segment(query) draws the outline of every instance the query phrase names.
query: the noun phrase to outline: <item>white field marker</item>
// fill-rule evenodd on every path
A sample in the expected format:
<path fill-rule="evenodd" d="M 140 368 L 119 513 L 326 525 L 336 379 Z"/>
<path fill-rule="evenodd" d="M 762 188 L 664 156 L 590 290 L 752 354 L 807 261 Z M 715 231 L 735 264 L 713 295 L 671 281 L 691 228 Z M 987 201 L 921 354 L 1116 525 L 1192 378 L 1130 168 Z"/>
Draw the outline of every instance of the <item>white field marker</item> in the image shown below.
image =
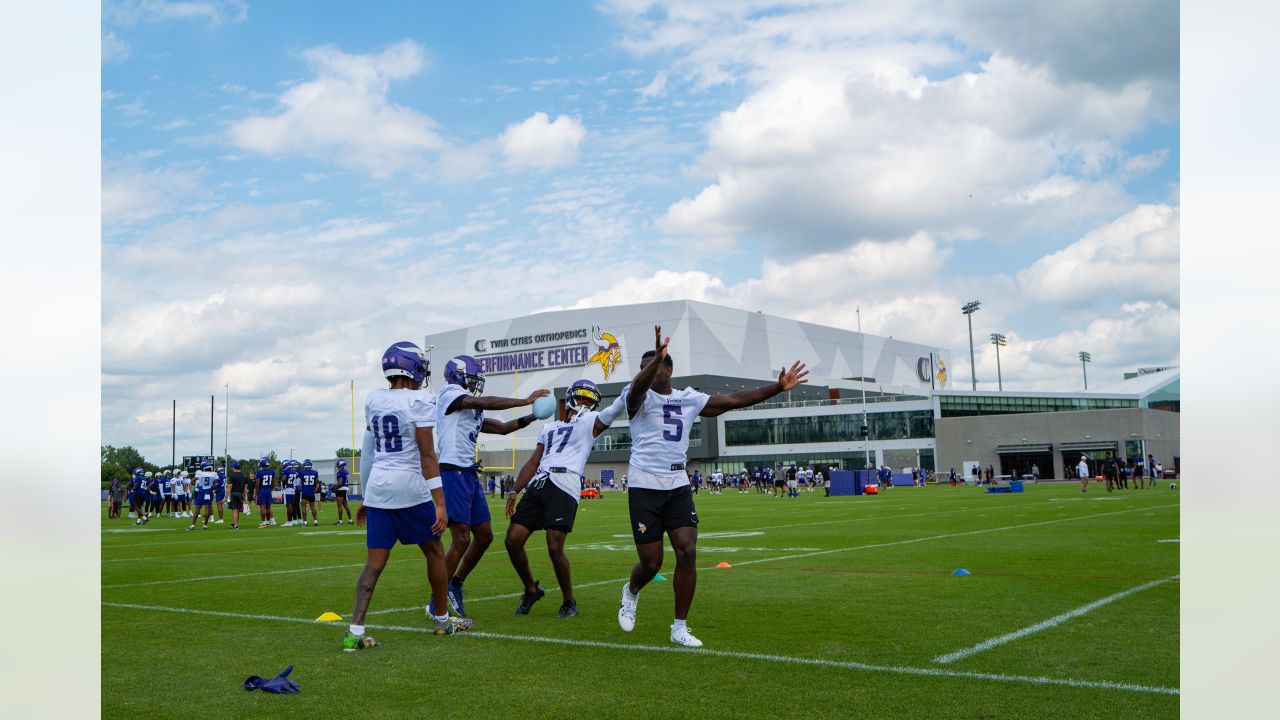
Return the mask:
<path fill-rule="evenodd" d="M 1056 626 L 1103 606 L 1141 592 L 1178 579 L 1178 575 L 1153 581 L 1100 599 L 1035 624 L 1001 636 L 984 641 L 968 648 L 934 658 L 933 663 L 948 664 L 988 650 L 998 646 Z"/>
<path fill-rule="evenodd" d="M 762 661 L 863 671 L 921 676 L 984 680 L 998 682 L 1110 690 L 1180 696 L 1179 688 L 1060 678 L 951 670 L 927 667 L 887 666 L 856 662 L 744 652 L 681 648 L 674 646 L 654 646 L 487 632 L 470 630 L 451 637 L 472 638 L 580 647 L 588 647 L 635 652 L 668 653 Z M 317 625 L 332 624 L 301 618 L 132 604 L 103 602 L 104 607 L 171 613 Z M 366 625 L 368 629 L 425 634 L 434 634 L 434 627 L 379 625 Z"/>

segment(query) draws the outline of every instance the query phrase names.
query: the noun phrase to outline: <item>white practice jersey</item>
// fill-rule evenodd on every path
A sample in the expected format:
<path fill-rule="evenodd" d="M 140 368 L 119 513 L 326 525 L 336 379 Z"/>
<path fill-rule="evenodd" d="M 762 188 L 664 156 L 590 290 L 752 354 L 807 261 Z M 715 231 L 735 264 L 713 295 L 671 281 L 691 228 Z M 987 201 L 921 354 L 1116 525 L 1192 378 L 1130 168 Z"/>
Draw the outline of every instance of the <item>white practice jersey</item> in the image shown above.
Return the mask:
<path fill-rule="evenodd" d="M 709 401 L 709 395 L 687 387 L 682 390 L 674 390 L 668 395 L 662 395 L 651 389 L 647 391 L 642 406 L 630 420 L 630 430 L 632 441 L 630 465 L 658 477 L 633 477 L 630 483 L 632 487 L 668 490 L 690 484 L 683 466 L 687 459 L 690 432 L 696 418 Z M 617 401 L 625 403 L 629 385 L 622 392 Z"/>
<path fill-rule="evenodd" d="M 468 391 L 459 385 L 446 384 L 436 399 L 435 418 L 437 443 L 440 463 L 462 467 L 472 467 L 476 465 L 476 441 L 484 420 L 482 409 L 460 409 L 448 414 L 448 408 L 461 397 L 469 395 Z"/>
<path fill-rule="evenodd" d="M 381 388 L 371 392 L 367 398 L 365 408 L 366 424 L 374 439 L 373 461 L 364 489 L 365 503 L 372 507 L 394 509 L 414 506 L 432 499 L 422 472 L 421 458 L 415 434 L 418 427 L 435 427 L 434 397 L 427 392 L 419 390 Z"/>
<path fill-rule="evenodd" d="M 588 411 L 579 414 L 574 422 L 552 421 L 542 428 L 538 442 L 545 448 L 537 471 L 548 473 L 553 483 L 577 501 L 580 496 L 583 473 L 595 440 L 594 429 L 597 412 Z"/>
<path fill-rule="evenodd" d="M 216 472 L 208 471 L 197 471 L 195 474 L 195 487 L 197 491 L 212 490 L 214 483 L 217 478 Z"/>

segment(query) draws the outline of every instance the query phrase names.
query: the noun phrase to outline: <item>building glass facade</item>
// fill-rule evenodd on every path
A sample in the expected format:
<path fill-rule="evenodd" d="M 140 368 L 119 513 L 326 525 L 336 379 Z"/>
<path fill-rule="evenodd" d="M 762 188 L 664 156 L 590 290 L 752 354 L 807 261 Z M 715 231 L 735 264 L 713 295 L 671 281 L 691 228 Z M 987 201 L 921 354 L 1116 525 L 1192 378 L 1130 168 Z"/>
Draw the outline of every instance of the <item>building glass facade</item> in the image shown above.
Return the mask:
<path fill-rule="evenodd" d="M 961 396 L 939 395 L 941 418 L 990 415 L 1111 409 L 1138 407 L 1138 401 L 1134 399 L 1080 397 L 1070 398 L 965 395 Z"/>
<path fill-rule="evenodd" d="M 725 420 L 725 446 L 827 443 L 845 442 L 861 440 L 860 430 L 863 416 L 858 414 L 831 415 L 733 420 Z M 927 410 L 872 413 L 867 415 L 870 440 L 933 439 L 934 435 L 934 422 L 932 412 Z"/>

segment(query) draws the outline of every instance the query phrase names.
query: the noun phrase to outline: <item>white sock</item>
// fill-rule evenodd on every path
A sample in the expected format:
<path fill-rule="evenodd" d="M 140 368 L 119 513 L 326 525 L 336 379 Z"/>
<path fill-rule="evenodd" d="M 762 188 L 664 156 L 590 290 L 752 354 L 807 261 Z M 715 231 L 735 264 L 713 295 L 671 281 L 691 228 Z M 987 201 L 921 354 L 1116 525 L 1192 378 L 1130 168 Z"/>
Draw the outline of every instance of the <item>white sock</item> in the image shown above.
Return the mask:
<path fill-rule="evenodd" d="M 634 593 L 631 591 L 629 581 L 624 587 L 625 591 L 629 597 L 633 599 L 638 598 L 638 593 Z"/>
<path fill-rule="evenodd" d="M 365 628 L 363 625 L 359 625 L 351 624 L 349 627 L 350 634 L 357 636 L 363 636 L 365 633 Z"/>
<path fill-rule="evenodd" d="M 446 612 L 446 614 L 439 616 L 433 616 L 433 618 L 436 622 L 441 624 L 445 623 L 449 621 L 449 616 Z"/>
<path fill-rule="evenodd" d="M 683 630 L 687 629 L 686 624 L 686 620 L 675 619 L 672 627 L 673 631 Z"/>

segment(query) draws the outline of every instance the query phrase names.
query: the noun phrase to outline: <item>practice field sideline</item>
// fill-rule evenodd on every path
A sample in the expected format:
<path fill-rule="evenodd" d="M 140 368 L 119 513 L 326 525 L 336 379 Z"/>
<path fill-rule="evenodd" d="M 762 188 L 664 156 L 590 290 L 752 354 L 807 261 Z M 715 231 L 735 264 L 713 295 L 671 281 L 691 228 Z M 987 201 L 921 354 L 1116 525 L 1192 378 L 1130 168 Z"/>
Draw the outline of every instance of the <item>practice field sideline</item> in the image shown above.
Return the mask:
<path fill-rule="evenodd" d="M 986 495 L 973 488 L 896 488 L 878 497 L 823 498 L 820 491 L 793 500 L 732 492 L 697 497 L 701 528 L 698 594 L 688 623 L 707 647 L 682 649 L 666 641 L 672 614 L 671 583 L 653 583 L 642 592 L 635 632 L 624 634 L 616 625 L 617 595 L 634 561 L 623 494 L 584 503 L 568 545 L 581 617 L 556 620 L 560 596 L 539 534 L 529 541 L 530 560 L 548 595 L 526 618 L 511 614 L 521 590 L 500 543 L 507 523 L 495 498 L 495 543 L 465 585 L 474 631 L 455 637 L 434 637 L 422 607 L 426 597 L 425 562 L 416 548 L 396 548 L 370 608 L 369 631 L 384 647 L 346 655 L 338 650 L 347 624 L 314 621 L 328 610 L 349 618 L 354 584 L 363 560 L 363 532 L 333 525 L 334 507 L 326 503 L 322 527 L 258 529 L 252 521 L 233 533 L 226 524 L 186 532 L 187 520 L 156 520 L 139 529 L 128 520 L 102 521 L 103 714 L 199 717 L 261 713 L 289 717 L 343 716 L 654 717 L 1173 717 L 1178 713 L 1178 550 L 1178 493 L 1162 488 L 1114 493 L 1060 484 L 1029 486 L 1023 494 Z M 247 675 L 273 676 L 291 663 L 302 695 L 270 696 L 241 689 Z M 670 579 L 674 560 L 669 548 L 663 572 Z"/>

